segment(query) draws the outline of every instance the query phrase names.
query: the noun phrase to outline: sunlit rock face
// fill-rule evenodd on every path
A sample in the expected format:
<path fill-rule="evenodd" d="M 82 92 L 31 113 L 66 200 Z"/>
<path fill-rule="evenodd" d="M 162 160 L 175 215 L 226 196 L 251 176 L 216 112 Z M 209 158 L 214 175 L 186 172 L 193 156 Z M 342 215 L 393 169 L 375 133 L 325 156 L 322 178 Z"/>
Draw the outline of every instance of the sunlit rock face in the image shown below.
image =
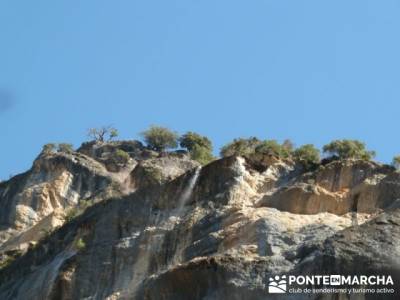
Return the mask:
<path fill-rule="evenodd" d="M 80 215 L 50 234 L 0 272 L 0 299 L 251 299 L 270 299 L 267 289 L 269 276 L 277 274 L 303 274 L 310 272 L 315 274 L 376 272 L 383 271 L 398 278 L 400 246 L 399 209 L 400 177 L 392 168 L 374 163 L 354 160 L 331 162 L 309 172 L 293 162 L 273 159 L 263 160 L 263 168 L 254 167 L 254 163 L 240 157 L 228 157 L 201 167 L 183 155 L 174 154 L 157 157 L 130 153 L 132 162 L 121 169 L 110 171 L 98 157 L 113 150 L 91 152 L 87 149 L 78 154 L 100 168 L 93 173 L 105 180 L 104 188 L 91 190 L 97 201 Z M 32 221 L 34 225 L 27 226 L 25 241 L 35 234 L 38 221 Z M 24 193 L 26 189 L 23 177 L 14 179 Z M 42 178 L 54 178 L 55 169 L 48 169 Z M 97 193 L 113 186 L 119 193 Z M 30 219 L 31 211 L 21 211 L 21 218 Z M 66 187 L 68 180 L 60 175 L 60 186 Z M 51 218 L 54 209 L 43 218 Z M 87 175 L 80 175 L 83 181 Z"/>
<path fill-rule="evenodd" d="M 280 210 L 292 212 L 298 214 L 315 214 L 321 212 L 329 212 L 335 214 L 342 215 L 352 211 L 356 211 L 362 213 L 371 213 L 375 212 L 380 208 L 385 208 L 392 204 L 393 200 L 399 191 L 399 181 L 392 178 L 398 178 L 398 173 L 393 172 L 392 168 L 387 166 L 383 166 L 376 163 L 359 160 L 350 160 L 346 161 L 335 161 L 325 166 L 321 166 L 314 172 L 305 174 L 301 176 L 291 184 L 283 186 L 280 189 L 269 192 L 259 201 L 258 205 L 278 208 Z"/>
<path fill-rule="evenodd" d="M 58 153 L 53 154 L 42 155 L 36 159 L 31 170 L 23 174 L 17 176 L 6 182 L 0 183 L 0 241 L 4 242 L 18 234 L 27 230 L 57 210 L 65 210 L 71 207 L 77 206 L 81 201 L 88 201 L 98 196 L 103 197 L 111 185 L 112 180 L 103 166 L 90 158 L 76 153 L 72 154 Z"/>
<path fill-rule="evenodd" d="M 64 222 L 69 210 L 76 208 L 86 207 L 108 198 L 128 194 L 142 185 L 157 182 L 163 183 L 176 177 L 199 165 L 190 160 L 184 155 L 168 155 L 158 158 L 158 154 L 146 149 L 139 141 L 124 141 L 122 142 L 96 143 L 86 143 L 77 152 L 65 153 L 61 152 L 43 153 L 35 160 L 31 169 L 27 172 L 0 184 L 0 262 L 5 259 L 4 253 L 18 251 L 22 254 L 32 243 L 35 243 L 56 228 L 61 226 Z M 131 157 L 125 164 L 116 164 L 113 156 L 117 150 L 122 150 Z M 145 168 L 158 170 L 156 180 L 151 173 L 146 176 L 134 176 Z"/>

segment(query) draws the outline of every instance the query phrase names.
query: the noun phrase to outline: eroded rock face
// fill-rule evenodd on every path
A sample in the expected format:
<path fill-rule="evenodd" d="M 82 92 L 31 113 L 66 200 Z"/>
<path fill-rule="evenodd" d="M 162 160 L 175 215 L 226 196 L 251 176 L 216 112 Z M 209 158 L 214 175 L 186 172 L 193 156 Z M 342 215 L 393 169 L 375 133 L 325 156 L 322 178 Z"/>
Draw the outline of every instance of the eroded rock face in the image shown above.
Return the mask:
<path fill-rule="evenodd" d="M 143 187 L 161 185 L 199 166 L 200 164 L 192 160 L 191 161 L 187 155 L 169 155 L 161 157 L 153 158 L 140 161 L 138 165 L 132 171 L 128 180 L 128 184 L 132 191 Z"/>
<path fill-rule="evenodd" d="M 124 141 L 122 142 L 100 143 L 85 143 L 78 152 L 64 153 L 42 153 L 35 161 L 31 170 L 8 181 L 0 184 L 0 263 L 7 258 L 4 253 L 15 250 L 26 250 L 32 242 L 36 242 L 56 228 L 62 225 L 69 210 L 76 207 L 80 208 L 89 206 L 99 201 L 129 193 L 134 189 L 147 184 L 145 176 L 134 176 L 130 174 L 141 173 L 141 169 L 154 169 L 159 170 L 160 181 L 164 183 L 199 165 L 185 156 L 179 157 L 175 155 L 171 155 L 159 158 L 153 158 L 140 142 L 134 141 Z M 111 168 L 110 161 L 114 161 L 113 156 L 117 150 L 123 150 L 132 157 L 124 164 L 119 164 Z M 153 182 L 149 176 L 148 181 Z"/>
<path fill-rule="evenodd" d="M 400 286 L 400 262 L 399 258 L 400 252 L 400 209 L 393 209 L 383 213 L 370 221 L 360 226 L 350 227 L 337 233 L 320 244 L 312 247 L 305 247 L 299 253 L 301 260 L 294 272 L 297 274 L 310 274 L 314 273 L 325 274 L 373 275 L 389 275 L 393 278 L 394 285 L 389 287 L 396 289 L 396 294 L 382 295 L 367 295 L 366 299 L 398 299 Z M 336 299 L 327 295 L 326 299 Z"/>
<path fill-rule="evenodd" d="M 185 157 L 166 156 L 139 161 L 129 176 L 130 185 L 134 187 L 127 195 L 106 199 L 89 208 L 82 214 L 53 233 L 0 272 L 0 299 L 7 299 L 254 299 L 270 299 L 271 295 L 267 293 L 268 277 L 277 274 L 327 274 L 386 272 L 398 279 L 400 242 L 400 216 L 397 199 L 400 192 L 398 172 L 374 163 L 359 161 L 333 162 L 308 173 L 292 162 L 274 161 L 263 171 L 253 169 L 242 157 L 230 157 L 215 161 L 202 168 Z M 146 175 L 149 169 L 159 171 L 160 180 L 154 181 Z"/>
<path fill-rule="evenodd" d="M 146 281 L 141 292 L 142 299 L 269 299 L 310 299 L 310 295 L 304 294 L 278 296 L 267 293 L 268 278 L 273 274 L 307 275 L 313 274 L 324 275 L 338 274 L 349 275 L 388 275 L 392 276 L 395 286 L 390 286 L 397 290 L 400 288 L 400 263 L 398 257 L 400 253 L 400 209 L 386 213 L 356 228 L 351 227 L 333 234 L 329 237 L 321 236 L 319 241 L 309 241 L 299 244 L 291 251 L 286 253 L 286 258 L 291 264 L 279 263 L 280 269 L 273 268 L 277 261 L 271 260 L 270 255 L 253 257 L 228 254 L 204 257 L 192 260 L 188 263 L 177 266 L 150 278 Z M 398 294 L 380 295 L 366 295 L 365 299 L 398 299 Z M 317 295 L 316 299 L 339 299 L 338 295 Z M 364 295 L 357 295 L 358 299 L 363 299 Z M 188 285 L 189 281 L 197 284 Z M 321 232 L 317 228 L 314 232 Z"/>
<path fill-rule="evenodd" d="M 315 172 L 306 174 L 298 178 L 292 184 L 283 186 L 277 190 L 273 190 L 265 195 L 258 203 L 259 206 L 275 207 L 281 210 L 301 214 L 313 214 L 321 212 L 328 212 L 341 215 L 353 211 L 364 213 L 372 213 L 390 206 L 398 198 L 399 186 L 398 175 L 390 166 L 384 166 L 371 162 L 359 160 L 349 160 L 345 161 L 334 161 L 327 165 L 319 167 Z"/>
<path fill-rule="evenodd" d="M 317 184 L 323 188 L 332 192 L 341 191 L 345 189 L 350 189 L 362 183 L 365 179 L 377 174 L 386 174 L 391 171 L 391 167 L 385 167 L 374 162 L 359 160 L 348 160 L 344 161 L 334 161 L 326 165 L 319 167 L 313 175 Z"/>
<path fill-rule="evenodd" d="M 58 209 L 66 209 L 78 205 L 80 201 L 84 201 L 95 197 L 106 191 L 112 180 L 108 175 L 103 166 L 99 164 L 87 157 L 77 154 L 73 154 L 55 153 L 41 156 L 35 161 L 31 170 L 8 181 L 0 184 L 0 222 L 1 226 L 0 237 L 1 242 L 5 241 L 16 233 L 22 232 L 35 225 Z"/>

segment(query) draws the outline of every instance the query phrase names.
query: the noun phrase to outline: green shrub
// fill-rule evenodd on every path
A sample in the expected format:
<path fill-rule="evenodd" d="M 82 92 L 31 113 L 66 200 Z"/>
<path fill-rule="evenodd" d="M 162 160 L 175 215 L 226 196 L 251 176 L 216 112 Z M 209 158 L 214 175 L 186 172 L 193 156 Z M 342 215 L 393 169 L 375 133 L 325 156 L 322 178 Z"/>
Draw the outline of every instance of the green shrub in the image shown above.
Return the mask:
<path fill-rule="evenodd" d="M 81 200 L 78 205 L 79 206 L 69 208 L 66 212 L 65 216 L 64 217 L 64 222 L 66 223 L 70 222 L 74 219 L 79 215 L 83 213 L 86 209 L 94 204 L 93 200 L 89 201 L 90 200 Z"/>
<path fill-rule="evenodd" d="M 112 127 L 110 128 L 109 129 L 109 139 L 110 141 L 119 136 L 119 133 L 117 129 Z"/>
<path fill-rule="evenodd" d="M 7 257 L 3 259 L 0 263 L 0 270 L 7 267 L 8 266 L 18 257 L 8 256 Z"/>
<path fill-rule="evenodd" d="M 54 152 L 56 148 L 56 144 L 52 143 L 47 143 L 49 144 L 45 144 L 42 148 L 42 153 L 47 154 Z"/>
<path fill-rule="evenodd" d="M 255 137 L 251 137 L 249 138 L 241 138 L 235 139 L 231 142 L 221 148 L 220 154 L 222 157 L 226 157 L 234 155 L 245 156 L 246 156 L 250 155 L 254 153 L 255 149 L 261 142 L 260 140 Z"/>
<path fill-rule="evenodd" d="M 187 132 L 179 139 L 181 147 L 187 149 L 192 159 L 197 161 L 203 165 L 204 165 L 210 162 L 214 159 L 212 152 L 212 144 L 210 140 L 206 137 L 193 132 Z"/>
<path fill-rule="evenodd" d="M 75 243 L 75 245 L 78 250 L 82 250 L 86 248 L 86 244 L 82 238 L 79 238 Z"/>
<path fill-rule="evenodd" d="M 22 255 L 23 255 L 24 251 L 22 250 L 13 250 L 10 254 L 10 252 L 6 254 L 4 253 L 2 254 L 0 262 L 0 270 L 4 268 L 5 268 L 11 264 L 18 258 Z"/>
<path fill-rule="evenodd" d="M 199 146 L 203 148 L 208 149 L 212 152 L 212 144 L 210 140 L 206 137 L 198 134 L 194 132 L 189 131 L 180 137 L 179 141 L 182 148 L 186 148 L 189 152 L 193 150 L 195 146 Z"/>
<path fill-rule="evenodd" d="M 399 169 L 400 167 L 400 155 L 398 155 L 394 157 L 392 161 L 392 165 L 397 169 Z"/>
<path fill-rule="evenodd" d="M 174 148 L 178 147 L 178 134 L 172 131 L 167 128 L 159 126 L 151 126 L 150 128 L 142 132 L 141 135 L 146 143 L 150 149 L 161 152 L 165 151 L 165 149 Z"/>
<path fill-rule="evenodd" d="M 323 147 L 323 152 L 327 154 L 331 157 L 337 156 L 340 159 L 356 159 L 371 160 L 375 155 L 375 151 L 370 151 L 366 149 L 365 143 L 357 140 L 352 140 L 345 139 L 341 140 L 335 140 L 328 144 Z"/>
<path fill-rule="evenodd" d="M 116 163 L 122 164 L 126 164 L 130 159 L 130 157 L 128 153 L 120 149 L 117 149 L 114 154 L 113 157 Z"/>
<path fill-rule="evenodd" d="M 288 158 L 291 154 L 291 150 L 292 149 L 287 146 L 280 145 L 276 140 L 266 140 L 262 142 L 255 148 L 255 153 L 258 154 L 270 155 L 275 156 L 281 158 Z"/>
<path fill-rule="evenodd" d="M 49 144 L 45 144 L 42 149 L 42 153 L 47 154 L 54 153 L 57 149 L 57 152 L 61 152 L 68 153 L 75 151 L 73 149 L 73 145 L 68 143 L 58 143 L 60 144 L 52 143 L 47 143 Z"/>
<path fill-rule="evenodd" d="M 320 162 L 320 151 L 311 144 L 307 144 L 300 147 L 293 151 L 293 158 L 303 163 L 303 165 L 307 168 L 317 164 Z"/>
<path fill-rule="evenodd" d="M 68 143 L 62 143 L 58 144 L 58 152 L 70 153 L 74 151 L 73 149 L 73 145 Z"/>
<path fill-rule="evenodd" d="M 282 143 L 282 147 L 287 151 L 290 153 L 293 152 L 294 148 L 294 144 L 291 140 L 287 139 Z"/>
<path fill-rule="evenodd" d="M 71 208 L 67 211 L 65 216 L 64 217 L 64 221 L 67 223 L 71 221 L 77 216 L 79 211 L 78 212 L 78 208 L 74 207 Z"/>
<path fill-rule="evenodd" d="M 209 163 L 215 159 L 210 149 L 197 145 L 195 145 L 189 153 L 190 153 L 190 155 L 191 159 L 195 160 L 200 163 L 200 164 L 205 165 Z"/>

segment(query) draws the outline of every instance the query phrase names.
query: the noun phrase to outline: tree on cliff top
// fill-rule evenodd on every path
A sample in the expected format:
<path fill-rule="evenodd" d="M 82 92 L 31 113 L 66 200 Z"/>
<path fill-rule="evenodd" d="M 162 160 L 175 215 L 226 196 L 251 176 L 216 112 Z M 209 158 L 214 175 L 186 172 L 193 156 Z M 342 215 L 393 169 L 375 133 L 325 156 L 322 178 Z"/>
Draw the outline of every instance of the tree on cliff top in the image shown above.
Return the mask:
<path fill-rule="evenodd" d="M 41 153 L 46 154 L 54 153 L 55 151 L 60 152 L 69 153 L 74 152 L 73 145 L 68 143 L 48 143 L 43 146 L 42 151 Z"/>
<path fill-rule="evenodd" d="M 261 154 L 270 155 L 282 158 L 287 158 L 291 155 L 291 151 L 293 147 L 291 143 L 290 145 L 285 140 L 285 144 L 280 144 L 275 140 L 266 140 L 262 142 L 255 148 L 255 153 Z"/>
<path fill-rule="evenodd" d="M 258 138 L 254 137 L 249 137 L 251 138 L 239 138 L 235 139 L 231 142 L 222 147 L 220 151 L 220 155 L 223 157 L 226 157 L 234 155 L 245 156 L 250 155 L 254 153 L 255 149 L 261 142 Z"/>
<path fill-rule="evenodd" d="M 341 159 L 356 159 L 371 160 L 375 155 L 375 151 L 370 151 L 366 149 L 365 143 L 357 140 L 352 140 L 345 139 L 341 140 L 335 140 L 328 144 L 323 147 L 323 152 L 327 154 L 331 157 L 337 156 Z"/>
<path fill-rule="evenodd" d="M 42 148 L 42 152 L 41 153 L 45 154 L 49 154 L 55 151 L 57 145 L 54 143 L 49 143 L 45 144 Z"/>
<path fill-rule="evenodd" d="M 96 128 L 92 128 L 88 129 L 87 136 L 91 139 L 98 142 L 103 142 L 107 140 L 110 141 L 117 137 L 119 133 L 117 129 L 111 126 L 102 126 L 104 127 Z"/>
<path fill-rule="evenodd" d="M 189 131 L 180 137 L 179 141 L 181 147 L 187 149 L 192 159 L 197 161 L 204 165 L 215 159 L 212 153 L 212 142 L 206 137 L 198 134 L 194 132 Z"/>
<path fill-rule="evenodd" d="M 189 131 L 183 135 L 179 138 L 180 145 L 183 149 L 184 148 L 188 149 L 188 151 L 192 151 L 195 146 L 199 146 L 208 149 L 212 151 L 212 142 L 206 137 L 194 132 Z"/>
<path fill-rule="evenodd" d="M 178 134 L 165 127 L 151 125 L 150 128 L 142 132 L 141 135 L 146 143 L 150 149 L 157 151 L 162 152 L 170 148 L 176 148 L 178 145 Z"/>
<path fill-rule="evenodd" d="M 73 149 L 73 145 L 69 143 L 59 143 L 58 146 L 58 152 L 70 153 L 74 151 Z"/>
<path fill-rule="evenodd" d="M 398 155 L 394 157 L 392 161 L 392 165 L 397 169 L 399 169 L 400 167 L 400 155 Z"/>
<path fill-rule="evenodd" d="M 298 148 L 293 151 L 293 158 L 298 161 L 302 163 L 307 169 L 319 163 L 320 161 L 320 152 L 314 145 L 310 144 L 306 144 Z"/>

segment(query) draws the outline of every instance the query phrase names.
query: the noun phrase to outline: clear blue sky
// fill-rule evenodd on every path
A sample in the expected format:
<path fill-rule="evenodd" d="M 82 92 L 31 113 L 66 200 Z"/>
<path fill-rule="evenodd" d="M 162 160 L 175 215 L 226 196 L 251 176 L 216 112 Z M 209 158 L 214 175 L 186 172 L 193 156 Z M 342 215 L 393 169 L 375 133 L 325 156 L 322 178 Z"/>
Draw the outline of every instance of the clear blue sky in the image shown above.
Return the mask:
<path fill-rule="evenodd" d="M 216 0 L 103 1 L 99 0 L 71 1 L 38 0 L 32 1 L 5 0 L 0 2 L 0 119 L 2 142 L 0 149 L 0 179 L 28 169 L 45 142 L 69 142 L 77 146 L 85 139 L 86 128 L 112 123 L 120 130 L 122 138 L 131 139 L 150 124 L 164 125 L 181 132 L 193 130 L 208 136 L 214 141 L 216 149 L 235 137 L 255 135 L 261 138 L 292 139 L 296 144 L 313 143 L 320 146 L 335 138 L 356 138 L 365 141 L 369 147 L 377 151 L 379 160 L 388 162 L 400 150 L 399 127 L 400 95 L 400 1 L 345 1 L 256 0 L 252 1 Z"/>

